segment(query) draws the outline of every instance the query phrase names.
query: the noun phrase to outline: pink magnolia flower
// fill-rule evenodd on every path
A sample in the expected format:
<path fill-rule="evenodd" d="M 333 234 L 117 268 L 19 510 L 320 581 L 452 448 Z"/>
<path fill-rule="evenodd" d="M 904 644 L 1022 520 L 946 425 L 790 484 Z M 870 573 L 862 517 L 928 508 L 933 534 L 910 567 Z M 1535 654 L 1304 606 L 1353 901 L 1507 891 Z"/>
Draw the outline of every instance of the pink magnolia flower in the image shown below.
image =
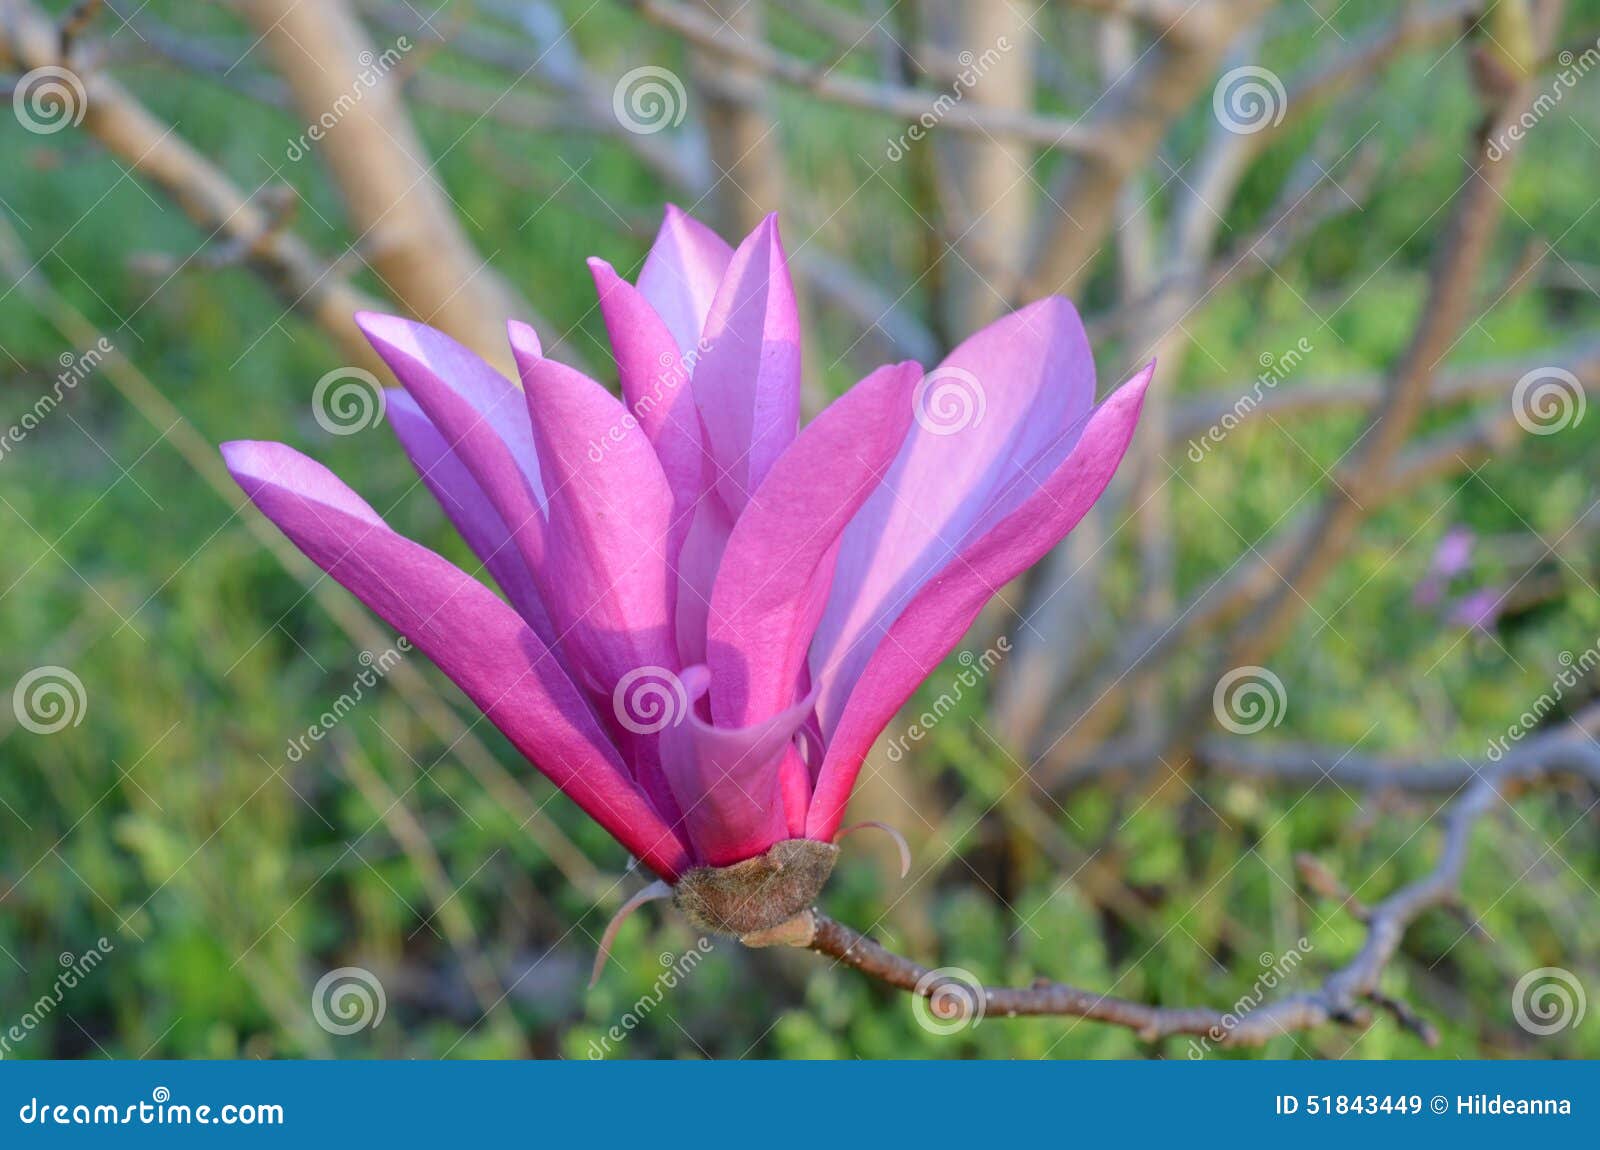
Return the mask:
<path fill-rule="evenodd" d="M 670 209 L 635 284 L 598 259 L 590 262 L 624 397 L 542 353 L 534 331 L 514 322 L 509 333 L 522 387 L 437 330 L 401 318 L 363 313 L 357 322 L 404 387 L 386 394 L 389 420 L 420 475 L 505 596 L 390 528 L 381 515 L 322 466 L 281 443 L 238 441 L 223 446 L 228 467 L 247 495 L 304 553 L 431 658 L 538 769 L 666 883 L 764 858 L 776 870 L 833 841 L 869 747 L 917 686 L 956 645 L 989 597 L 1068 534 L 1107 485 L 1131 438 L 1153 363 L 1096 407 L 1092 356 L 1076 311 L 1064 298 L 1044 299 L 996 322 L 964 341 L 930 374 L 911 361 L 877 369 L 800 428 L 801 339 L 795 296 L 775 218 L 764 222 L 734 250 L 686 214 Z M 735 922 L 736 931 L 780 920 L 776 911 Z"/>

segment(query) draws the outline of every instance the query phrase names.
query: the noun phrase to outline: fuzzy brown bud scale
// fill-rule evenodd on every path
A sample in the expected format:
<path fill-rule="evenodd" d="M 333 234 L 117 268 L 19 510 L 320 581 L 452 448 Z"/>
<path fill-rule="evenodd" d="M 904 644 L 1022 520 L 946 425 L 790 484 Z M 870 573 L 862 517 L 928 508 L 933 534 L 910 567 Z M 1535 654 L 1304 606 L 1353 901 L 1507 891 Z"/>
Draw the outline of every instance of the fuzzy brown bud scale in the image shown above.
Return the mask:
<path fill-rule="evenodd" d="M 696 927 L 711 932 L 736 936 L 748 946 L 806 945 L 812 929 L 810 907 L 831 874 L 839 852 L 837 845 L 808 839 L 781 840 L 763 854 L 726 867 L 697 867 L 685 873 L 673 889 L 673 903 Z"/>

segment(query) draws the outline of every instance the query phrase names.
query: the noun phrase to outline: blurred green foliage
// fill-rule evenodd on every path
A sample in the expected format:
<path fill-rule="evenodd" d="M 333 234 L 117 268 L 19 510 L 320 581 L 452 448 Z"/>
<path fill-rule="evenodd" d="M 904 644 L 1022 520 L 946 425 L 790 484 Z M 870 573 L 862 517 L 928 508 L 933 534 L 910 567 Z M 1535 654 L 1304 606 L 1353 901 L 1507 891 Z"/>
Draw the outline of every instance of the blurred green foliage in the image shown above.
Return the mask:
<path fill-rule="evenodd" d="M 1030 1057 L 1188 1057 L 1185 1039 L 1155 1047 L 1092 1022 L 991 1019 L 947 1037 L 919 1027 L 909 1000 L 809 954 L 750 953 L 723 939 L 665 995 L 660 976 L 696 943 L 680 919 L 647 910 L 627 924 L 599 988 L 582 989 L 596 938 L 615 902 L 597 907 L 388 681 L 297 763 L 287 749 L 364 670 L 355 644 L 246 528 L 237 493 L 217 494 L 100 371 L 0 462 L 0 684 L 45 663 L 72 668 L 87 690 L 82 724 L 46 736 L 0 721 L 0 1028 L 24 1017 L 69 956 L 109 939 L 113 955 L 9 1051 L 9 1057 L 537 1056 Z M 902 885 L 881 845 L 852 838 L 824 906 L 934 964 L 1021 984 L 1042 973 L 1152 1003 L 1229 1003 L 1251 992 L 1264 964 L 1307 939 L 1309 955 L 1287 984 L 1304 986 L 1354 953 L 1363 931 L 1347 911 L 1296 886 L 1294 854 L 1317 855 L 1369 902 L 1427 868 L 1438 846 L 1437 800 L 1319 791 L 1309 795 L 1169 777 L 1151 794 L 1086 790 L 1047 814 L 1057 841 L 1101 855 L 1091 874 L 1073 874 L 994 804 L 1015 783 L 1016 765 L 972 725 L 976 706 L 917 743 L 910 769 L 936 804 L 912 838 L 935 837 L 937 877 Z M 1559 543 L 1553 591 L 1488 634 L 1465 632 L 1412 605 L 1412 589 L 1445 529 L 1466 523 L 1485 539 L 1472 578 L 1494 584 L 1519 546 L 1557 541 L 1596 498 L 1600 414 L 1577 427 L 1517 445 L 1478 471 L 1422 490 L 1379 512 L 1273 665 L 1289 691 L 1282 736 L 1332 745 L 1478 757 L 1574 654 L 1600 639 L 1595 534 Z M 150 271 L 149 252 L 185 259 L 205 238 L 83 137 L 29 137 L 5 124 L 0 203 L 42 274 L 150 378 L 205 440 L 280 438 L 326 461 L 406 533 L 464 562 L 468 556 L 385 433 L 330 437 L 311 419 L 310 390 L 338 353 L 241 269 Z M 1366 133 L 1383 154 L 1376 193 L 1272 269 L 1222 293 L 1186 322 L 1197 349 L 1172 387 L 1182 394 L 1241 387 L 1261 355 L 1308 339 L 1315 350 L 1289 382 L 1382 368 L 1404 345 L 1475 112 L 1460 50 L 1416 53 L 1338 109 L 1346 147 Z M 1590 794 L 1557 790 L 1498 813 L 1475 837 L 1462 911 L 1427 914 L 1385 982 L 1441 1027 L 1435 1052 L 1391 1023 L 1282 1038 L 1268 1056 L 1600 1056 L 1600 1023 L 1534 1039 L 1512 1021 L 1510 986 L 1532 967 L 1563 966 L 1600 991 L 1600 860 Z M 595 253 L 634 270 L 648 234 L 622 235 L 618 218 L 649 227 L 664 193 L 620 147 L 576 134 L 539 138 L 435 111 L 418 116 L 445 183 L 485 253 L 598 363 L 607 362 L 582 258 Z M 1172 486 L 1182 588 L 1201 588 L 1267 533 L 1349 448 L 1360 418 L 1331 415 L 1241 430 Z M 921 240 L 894 171 L 874 161 L 892 125 L 778 92 L 792 192 L 812 223 L 848 202 L 826 238 L 897 295 L 913 278 Z M 339 203 L 315 160 L 283 161 L 294 118 L 135 56 L 122 72 L 141 97 L 245 187 L 287 179 L 305 199 L 295 226 L 328 253 L 345 241 Z M 1494 268 L 1506 275 L 1528 239 L 1552 240 L 1562 264 L 1593 284 L 1600 258 L 1595 202 L 1600 81 L 1590 79 L 1532 133 L 1511 189 Z M 1451 364 L 1530 353 L 1596 327 L 1595 292 L 1534 285 L 1487 311 L 1452 350 Z M 49 386 L 71 346 L 16 289 L 0 302 L 0 423 L 13 424 Z M 389 999 L 384 1024 L 348 1038 L 329 1035 L 308 1009 L 317 978 L 344 964 L 377 972 Z M 606 877 L 620 873 L 624 855 L 479 722 L 474 732 Z M 576 43 L 603 71 L 678 51 L 609 4 L 579 22 Z M 1225 234 L 1248 236 L 1328 117 L 1314 116 L 1256 163 Z M 1388 9 L 1353 1 L 1317 36 L 1269 37 L 1261 59 L 1288 75 Z M 149 14 L 209 35 L 241 35 L 221 13 L 159 0 Z M 817 346 L 847 348 L 859 333 L 819 313 Z M 1128 611 L 1129 555 L 1117 548 L 1109 606 Z M 1197 104 L 1176 145 L 1198 141 L 1210 114 Z M 1586 2 L 1568 20 L 1591 34 L 1600 8 Z M 469 707 L 428 667 L 425 673 L 470 721 Z M 839 362 L 828 373 L 836 390 L 862 365 Z M 1108 377 L 1126 349 L 1096 348 Z M 1086 311 L 1110 298 L 1099 281 L 1086 291 Z M 428 67 L 473 70 L 445 56 Z"/>

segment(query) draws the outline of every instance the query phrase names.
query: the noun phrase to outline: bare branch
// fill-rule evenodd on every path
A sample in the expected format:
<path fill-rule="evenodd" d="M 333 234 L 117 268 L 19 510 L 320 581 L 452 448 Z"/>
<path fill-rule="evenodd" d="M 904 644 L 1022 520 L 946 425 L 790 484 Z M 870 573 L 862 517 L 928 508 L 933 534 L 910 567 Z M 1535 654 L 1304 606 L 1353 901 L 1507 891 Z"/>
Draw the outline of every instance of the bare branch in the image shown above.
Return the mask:
<path fill-rule="evenodd" d="M 1600 787 L 1600 754 L 1587 734 L 1563 730 L 1534 740 L 1496 764 L 1481 764 L 1444 817 L 1442 849 L 1433 870 L 1362 912 L 1367 937 L 1358 954 L 1315 989 L 1265 1003 L 1251 1011 L 1159 1007 L 1106 995 L 1043 979 L 1026 988 L 998 987 L 965 988 L 983 999 L 972 1005 L 986 1016 L 1047 1016 L 1085 1018 L 1129 1029 L 1148 1042 L 1176 1035 L 1199 1036 L 1221 1047 L 1258 1046 L 1284 1034 L 1333 1022 L 1368 1026 L 1373 1006 L 1388 1011 L 1431 1046 L 1437 1039 L 1435 1028 L 1412 1009 L 1380 990 L 1380 981 L 1410 926 L 1427 911 L 1457 899 L 1471 833 L 1479 821 L 1513 793 L 1570 773 Z M 942 984 L 926 966 L 892 952 L 858 932 L 815 911 L 816 928 L 809 947 L 890 986 L 934 999 Z"/>
<path fill-rule="evenodd" d="M 1102 137 L 1073 118 L 999 108 L 985 108 L 952 102 L 948 92 L 926 92 L 861 79 L 831 71 L 831 64 L 816 64 L 737 38 L 717 23 L 676 0 L 624 0 L 652 22 L 685 38 L 697 47 L 764 75 L 805 90 L 821 99 L 914 122 L 927 115 L 948 130 L 983 135 L 1005 135 L 1046 147 L 1079 152 L 1093 152 L 1105 143 Z"/>
<path fill-rule="evenodd" d="M 275 227 L 270 213 L 252 196 L 242 191 L 218 168 L 152 114 L 112 77 L 92 69 L 80 75 L 87 96 L 81 127 L 126 166 L 169 196 L 205 235 L 243 250 L 245 263 L 265 281 L 286 305 L 312 319 L 337 340 L 351 362 L 374 368 L 383 366 L 352 322 L 354 312 L 380 305 L 327 268 L 298 237 Z M 56 26 L 29 2 L 12 0 L 0 21 L 0 65 L 31 69 L 49 65 L 64 67 Z"/>
<path fill-rule="evenodd" d="M 342 0 L 307 5 L 291 0 L 243 0 L 243 12 L 257 30 L 305 119 L 322 126 L 325 145 L 319 151 L 338 185 L 364 258 L 407 311 L 453 336 L 515 377 L 504 329 L 511 318 L 536 319 L 533 310 L 511 290 L 473 248 L 433 173 L 433 166 L 409 119 L 394 75 L 379 75 L 373 83 L 363 83 L 361 69 L 379 58 L 368 35 Z M 562 345 L 561 354 L 571 360 L 576 349 Z"/>
<path fill-rule="evenodd" d="M 1362 374 L 1340 378 L 1310 381 L 1264 393 L 1259 400 L 1243 406 L 1239 401 L 1247 389 L 1209 392 L 1192 398 L 1178 407 L 1171 433 L 1174 442 L 1200 433 L 1229 416 L 1237 428 L 1264 416 L 1276 418 L 1362 409 L 1379 399 L 1383 382 L 1377 374 Z M 1432 409 L 1492 396 L 1507 396 L 1515 382 L 1532 370 L 1558 365 L 1585 379 L 1600 373 L 1600 340 L 1585 337 L 1574 343 L 1507 360 L 1473 364 L 1437 373 L 1428 387 L 1428 407 Z"/>

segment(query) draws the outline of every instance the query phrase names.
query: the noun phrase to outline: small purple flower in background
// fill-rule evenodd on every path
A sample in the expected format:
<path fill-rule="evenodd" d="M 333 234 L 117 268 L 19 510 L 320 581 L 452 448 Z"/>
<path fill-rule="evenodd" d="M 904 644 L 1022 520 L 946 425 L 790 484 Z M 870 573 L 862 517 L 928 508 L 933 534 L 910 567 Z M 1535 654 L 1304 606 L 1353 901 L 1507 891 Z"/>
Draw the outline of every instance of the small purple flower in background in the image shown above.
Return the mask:
<path fill-rule="evenodd" d="M 601 261 L 590 261 L 624 396 L 545 356 L 532 328 L 509 327 L 521 388 L 442 333 L 401 318 L 364 313 L 357 321 L 404 387 L 387 395 L 388 418 L 416 469 L 506 597 L 390 528 L 375 510 L 318 463 L 279 443 L 240 441 L 222 447 L 229 469 L 249 497 L 303 552 L 431 658 L 536 767 L 661 879 L 625 906 L 670 894 L 697 925 L 762 942 L 806 910 L 833 867 L 844 809 L 869 748 L 899 707 L 958 642 L 990 596 L 1065 537 L 1104 490 L 1132 437 L 1153 363 L 1096 407 L 1093 359 L 1076 310 L 1060 297 L 1034 303 L 972 335 L 929 374 L 912 361 L 876 369 L 804 427 L 799 427 L 801 328 L 776 219 L 768 218 L 736 249 L 671 207 L 635 284 Z"/>
<path fill-rule="evenodd" d="M 1505 595 L 1502 590 L 1492 587 L 1478 587 L 1445 599 L 1453 585 L 1459 585 L 1471 568 L 1478 541 L 1477 534 L 1468 527 L 1457 525 L 1449 529 L 1437 544 L 1427 571 L 1413 591 L 1414 605 L 1433 609 L 1448 625 L 1468 629 L 1492 630 L 1502 613 Z"/>
<path fill-rule="evenodd" d="M 1504 607 L 1506 593 L 1498 588 L 1487 587 L 1472 591 L 1458 598 L 1451 604 L 1445 617 L 1447 622 L 1457 627 L 1490 631 L 1496 626 Z"/>
<path fill-rule="evenodd" d="M 1457 524 L 1448 530 L 1437 545 L 1426 573 L 1414 590 L 1413 602 L 1419 606 L 1434 606 L 1439 602 L 1448 583 L 1466 570 L 1469 565 L 1476 542 L 1476 534 L 1469 528 Z"/>

